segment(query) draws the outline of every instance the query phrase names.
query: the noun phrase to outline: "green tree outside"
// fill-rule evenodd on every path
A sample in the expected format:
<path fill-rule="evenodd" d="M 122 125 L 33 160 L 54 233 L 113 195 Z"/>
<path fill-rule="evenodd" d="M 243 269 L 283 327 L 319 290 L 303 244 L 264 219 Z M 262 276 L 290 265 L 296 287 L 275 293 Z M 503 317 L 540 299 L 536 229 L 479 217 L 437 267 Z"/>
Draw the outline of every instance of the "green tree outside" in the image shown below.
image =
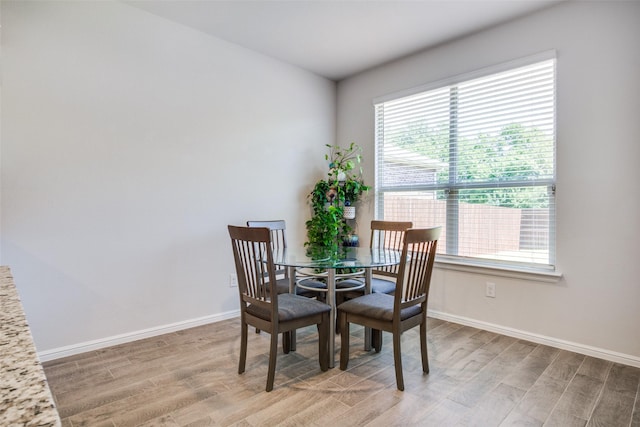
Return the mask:
<path fill-rule="evenodd" d="M 496 134 L 479 134 L 474 137 L 459 137 L 455 141 L 459 155 L 455 166 L 457 170 L 456 177 L 456 184 L 477 184 L 502 182 L 506 185 L 513 181 L 528 182 L 553 177 L 553 139 L 536 127 L 525 127 L 517 122 L 503 126 Z M 419 153 L 428 158 L 437 160 L 450 166 L 437 171 L 437 183 L 448 183 L 451 165 L 449 161 L 453 145 L 450 141 L 449 125 L 446 121 L 431 126 L 426 121 L 422 120 L 385 133 L 385 143 L 393 144 L 404 149 Z M 548 208 L 547 185 L 495 188 L 473 188 L 459 190 L 458 199 L 462 202 L 516 208 Z M 438 190 L 438 198 L 445 198 L 447 194 Z"/>

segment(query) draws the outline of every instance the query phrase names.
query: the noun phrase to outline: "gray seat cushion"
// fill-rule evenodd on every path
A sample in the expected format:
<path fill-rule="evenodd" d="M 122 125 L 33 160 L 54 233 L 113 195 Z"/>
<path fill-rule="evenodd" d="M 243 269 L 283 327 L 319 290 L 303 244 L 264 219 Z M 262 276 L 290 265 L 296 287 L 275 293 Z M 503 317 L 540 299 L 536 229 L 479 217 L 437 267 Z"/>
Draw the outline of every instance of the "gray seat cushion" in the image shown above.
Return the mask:
<path fill-rule="evenodd" d="M 372 292 L 373 293 L 393 294 L 395 291 L 395 281 L 377 278 L 373 277 L 371 282 Z M 359 283 L 359 282 L 352 280 L 344 280 L 338 284 L 338 287 L 351 287 Z M 359 292 L 364 295 L 364 290 L 360 289 L 352 292 Z"/>
<path fill-rule="evenodd" d="M 327 288 L 326 283 L 323 282 L 318 280 L 310 279 L 305 279 L 298 282 L 300 283 L 307 287 L 316 288 L 314 289 L 322 290 L 326 290 Z"/>
<path fill-rule="evenodd" d="M 319 301 L 302 296 L 286 293 L 278 295 L 278 320 L 281 322 L 307 317 L 330 311 L 330 306 Z M 271 315 L 270 311 L 251 304 L 246 309 L 248 313 L 265 320 L 271 320 Z"/>
<path fill-rule="evenodd" d="M 276 283 L 278 295 L 279 294 L 289 293 L 289 278 L 279 278 L 281 279 L 277 279 Z"/>
<path fill-rule="evenodd" d="M 282 294 L 289 293 L 289 278 L 281 278 L 277 280 L 276 285 L 278 294 Z M 297 287 L 296 290 L 296 294 L 299 295 L 310 297 L 316 296 L 318 293 L 308 290 Z M 319 282 L 317 282 L 318 286 L 314 286 L 314 287 L 326 289 L 326 284 Z M 305 285 L 309 286 L 311 284 L 306 282 L 305 281 Z"/>
<path fill-rule="evenodd" d="M 357 314 L 371 318 L 375 318 L 382 319 L 386 321 L 392 321 L 393 315 L 394 296 L 381 293 L 373 293 L 346 301 L 338 306 L 338 310 L 350 313 Z M 402 310 L 400 316 L 401 320 L 421 314 L 421 306 L 418 304 Z"/>

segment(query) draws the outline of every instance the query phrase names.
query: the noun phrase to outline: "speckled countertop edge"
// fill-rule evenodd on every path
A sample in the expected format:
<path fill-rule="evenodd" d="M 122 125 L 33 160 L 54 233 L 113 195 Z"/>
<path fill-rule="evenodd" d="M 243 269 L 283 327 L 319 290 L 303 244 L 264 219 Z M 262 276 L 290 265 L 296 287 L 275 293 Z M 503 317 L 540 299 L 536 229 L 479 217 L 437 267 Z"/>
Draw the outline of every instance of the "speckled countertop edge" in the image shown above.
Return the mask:
<path fill-rule="evenodd" d="M 41 364 L 38 358 L 35 346 L 9 266 L 0 266 L 0 426 L 25 426 L 57 427 L 61 425 L 60 419 Z"/>

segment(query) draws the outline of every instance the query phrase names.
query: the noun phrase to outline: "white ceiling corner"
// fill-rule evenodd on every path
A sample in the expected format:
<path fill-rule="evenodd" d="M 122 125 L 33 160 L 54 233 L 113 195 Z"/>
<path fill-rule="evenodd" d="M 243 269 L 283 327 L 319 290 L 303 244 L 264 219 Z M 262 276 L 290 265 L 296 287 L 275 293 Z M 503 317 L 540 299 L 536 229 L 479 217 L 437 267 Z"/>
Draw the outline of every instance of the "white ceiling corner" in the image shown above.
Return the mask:
<path fill-rule="evenodd" d="M 565 0 L 385 0 L 379 1 L 297 0 L 126 0 L 125 3 L 178 23 L 185 25 L 219 38 L 297 66 L 333 80 L 339 80 L 384 63 L 531 13 Z"/>

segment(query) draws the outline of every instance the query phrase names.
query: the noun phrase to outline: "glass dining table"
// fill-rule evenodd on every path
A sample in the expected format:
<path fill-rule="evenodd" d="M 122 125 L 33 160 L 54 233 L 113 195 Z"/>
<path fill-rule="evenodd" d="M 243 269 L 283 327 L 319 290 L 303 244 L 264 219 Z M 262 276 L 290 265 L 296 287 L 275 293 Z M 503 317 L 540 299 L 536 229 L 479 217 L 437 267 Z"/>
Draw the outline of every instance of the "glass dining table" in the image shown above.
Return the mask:
<path fill-rule="evenodd" d="M 364 270 L 364 293 L 371 293 L 371 287 L 372 269 L 376 267 L 395 265 L 400 263 L 401 252 L 382 248 L 341 247 L 331 252 L 323 248 L 297 247 L 289 247 L 283 250 L 274 252 L 274 264 L 288 268 L 288 272 L 290 284 L 290 292 L 294 293 L 297 282 L 299 269 L 311 270 L 319 272 L 327 272 L 321 277 L 326 284 L 326 301 L 331 307 L 329 327 L 329 355 L 329 367 L 333 368 L 335 364 L 336 304 L 336 279 L 341 277 L 340 270 Z M 371 350 L 371 332 L 366 328 L 365 333 L 365 350 Z M 290 339 L 290 349 L 295 351 L 295 331 L 292 331 Z"/>

